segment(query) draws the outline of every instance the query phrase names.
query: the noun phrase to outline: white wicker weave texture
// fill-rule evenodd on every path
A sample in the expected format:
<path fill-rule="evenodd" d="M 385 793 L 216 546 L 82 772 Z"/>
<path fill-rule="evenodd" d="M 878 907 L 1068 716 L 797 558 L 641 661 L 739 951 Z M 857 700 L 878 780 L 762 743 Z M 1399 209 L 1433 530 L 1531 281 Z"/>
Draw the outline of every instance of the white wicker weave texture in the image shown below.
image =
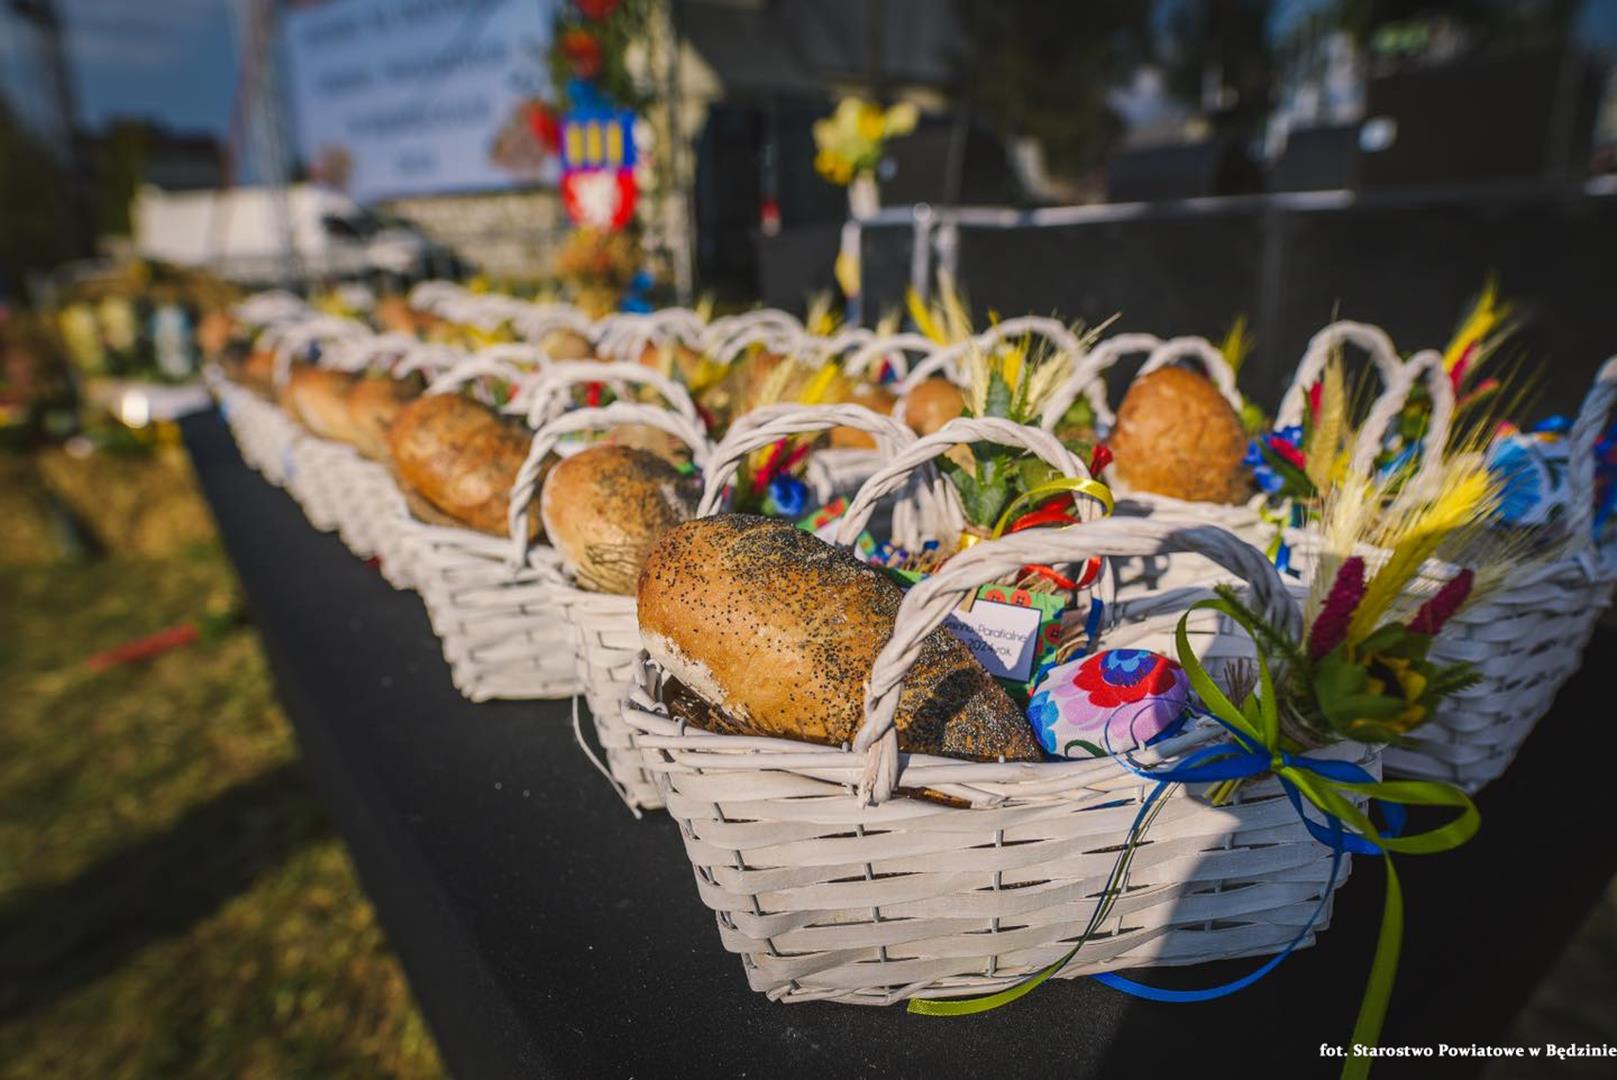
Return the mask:
<path fill-rule="evenodd" d="M 1004 988 L 1064 955 L 1088 921 L 1150 783 L 1111 759 L 1042 763 L 978 763 L 897 753 L 891 721 L 903 677 L 923 636 L 939 624 L 967 590 L 1030 562 L 1069 562 L 1095 555 L 1198 550 L 1250 580 L 1264 608 L 1295 628 L 1296 605 L 1262 554 L 1219 529 L 1113 518 L 1066 530 L 1038 530 L 978 544 L 909 592 L 872 674 L 864 724 L 851 748 L 823 748 L 783 739 L 734 737 L 692 730 L 671 720 L 657 700 L 660 672 L 648 661 L 626 712 L 681 829 L 703 901 L 714 910 L 724 947 L 740 955 L 751 987 L 779 1000 L 886 1004 L 916 996 L 957 996 Z M 1182 788 L 1174 789 L 1136 856 L 1117 906 L 1060 977 L 1117 969 L 1271 953 L 1285 946 L 1333 887 L 1328 851 L 1311 838 L 1273 780 L 1250 785 L 1236 803 L 1212 808 Z M 1145 765 L 1171 760 L 1220 736 L 1215 728 L 1201 724 L 1136 759 Z M 896 795 L 899 788 L 929 790 L 970 804 L 965 807 Z M 1375 752 L 1346 744 L 1335 751 L 1376 771 Z"/>

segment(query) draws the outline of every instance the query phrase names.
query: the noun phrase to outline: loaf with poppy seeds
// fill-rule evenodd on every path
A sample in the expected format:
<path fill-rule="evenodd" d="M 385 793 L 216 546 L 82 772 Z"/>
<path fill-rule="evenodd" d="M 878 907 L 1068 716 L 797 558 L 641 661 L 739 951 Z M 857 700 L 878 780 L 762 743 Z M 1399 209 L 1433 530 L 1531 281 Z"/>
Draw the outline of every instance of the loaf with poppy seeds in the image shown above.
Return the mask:
<path fill-rule="evenodd" d="M 581 589 L 625 595 L 634 594 L 643 563 L 659 535 L 694 516 L 700 489 L 694 480 L 651 451 L 604 442 L 581 451 L 557 463 L 546 478 L 539 502 L 546 538 L 559 552 L 565 568 Z"/>
<path fill-rule="evenodd" d="M 508 535 L 507 512 L 511 490 L 528 451 L 531 436 L 481 403 L 456 394 L 437 394 L 422 397 L 401 408 L 388 433 L 390 462 L 398 479 L 440 512 L 473 529 L 497 536 Z M 537 505 L 530 505 L 530 537 L 538 532 Z M 538 483 L 554 461 L 552 457 L 543 464 Z"/>
<path fill-rule="evenodd" d="M 665 532 L 647 557 L 637 590 L 639 627 L 647 652 L 672 676 L 719 712 L 712 730 L 784 737 L 831 745 L 850 742 L 863 721 L 864 689 L 878 653 L 891 635 L 903 593 L 889 578 L 846 552 L 785 521 L 746 515 L 722 515 L 688 522 Z M 895 719 L 901 749 L 981 760 L 1040 760 L 1041 752 L 1025 716 L 964 645 L 941 628 L 924 639 L 919 659 L 905 677 Z"/>

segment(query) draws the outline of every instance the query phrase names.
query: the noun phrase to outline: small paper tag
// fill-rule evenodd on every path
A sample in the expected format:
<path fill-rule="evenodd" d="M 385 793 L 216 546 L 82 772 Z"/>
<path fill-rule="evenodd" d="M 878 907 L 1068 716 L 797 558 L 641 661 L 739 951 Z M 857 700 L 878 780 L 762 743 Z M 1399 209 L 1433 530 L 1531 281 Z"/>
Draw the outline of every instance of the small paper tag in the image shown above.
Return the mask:
<path fill-rule="evenodd" d="M 1041 672 L 1053 662 L 1060 644 L 1062 615 L 1070 605 L 1065 594 L 1038 592 L 1006 585 L 984 585 L 964 600 L 943 625 L 971 649 L 976 657 L 1017 699 L 1025 701 Z M 889 567 L 887 573 L 906 589 L 926 576 L 915 571 Z"/>
<path fill-rule="evenodd" d="M 978 660 L 995 677 L 1022 684 L 1031 679 L 1039 652 L 1042 614 L 1038 608 L 1021 606 L 978 598 L 969 608 L 958 608 L 947 618 L 945 625 L 953 635 L 967 646 Z"/>

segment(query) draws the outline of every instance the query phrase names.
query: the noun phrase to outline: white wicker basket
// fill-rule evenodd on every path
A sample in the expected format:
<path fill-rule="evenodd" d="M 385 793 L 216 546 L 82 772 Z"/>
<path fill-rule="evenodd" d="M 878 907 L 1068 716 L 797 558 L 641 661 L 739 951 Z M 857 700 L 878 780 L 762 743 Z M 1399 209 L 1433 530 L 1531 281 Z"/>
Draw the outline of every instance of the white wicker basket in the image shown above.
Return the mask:
<path fill-rule="evenodd" d="M 1151 784 L 1114 758 L 1037 763 L 978 763 L 898 752 L 892 722 L 901 684 L 922 640 L 968 591 L 1029 562 L 1071 562 L 1096 554 L 1138 555 L 1183 547 L 1202 551 L 1249 580 L 1270 616 L 1295 629 L 1296 605 L 1263 555 L 1218 529 L 1114 519 L 1065 530 L 1037 530 L 975 545 L 908 593 L 868 683 L 863 725 L 852 747 L 828 748 L 779 738 L 743 738 L 693 730 L 671 719 L 659 701 L 661 671 L 647 658 L 626 713 L 681 830 L 703 902 L 715 911 L 723 946 L 741 956 L 750 986 L 776 1000 L 887 1004 L 916 996 L 957 997 L 1006 988 L 1064 956 L 1089 922 Z M 1250 784 L 1235 803 L 1213 808 L 1181 785 L 1172 788 L 1130 866 L 1117 904 L 1058 977 L 1153 965 L 1177 965 L 1278 952 L 1299 936 L 1347 873 L 1333 880 L 1331 852 L 1312 838 L 1275 781 Z M 1217 725 L 1198 723 L 1176 738 L 1136 755 L 1139 764 L 1168 764 L 1222 736 Z M 931 790 L 969 804 L 965 808 L 894 795 L 899 788 Z M 1375 771 L 1374 751 L 1345 745 L 1335 751 Z"/>
<path fill-rule="evenodd" d="M 379 550 L 388 580 L 415 588 L 422 597 L 435 633 L 439 636 L 454 685 L 470 700 L 572 697 L 581 688 L 574 662 L 570 630 L 556 615 L 552 591 L 560 580 L 559 566 L 550 547 L 536 546 L 519 568 L 508 565 L 509 538 L 421 522 L 405 511 L 383 530 Z M 497 360 L 475 357 L 438 377 L 426 393 L 452 393 L 481 376 L 495 376 L 517 384 L 525 380 L 522 372 Z"/>
<path fill-rule="evenodd" d="M 211 380 L 223 414 L 245 462 L 276 486 L 285 486 L 292 463 L 292 446 L 307 435 L 281 410 L 251 391 L 221 376 Z"/>
<path fill-rule="evenodd" d="M 562 565 L 561 578 L 548 593 L 565 625 L 571 629 L 577 672 L 606 763 L 596 762 L 633 811 L 662 805 L 655 783 L 644 773 L 641 756 L 622 717 L 622 708 L 633 680 L 634 662 L 641 648 L 634 596 L 578 589 Z M 608 429 L 625 424 L 646 424 L 670 433 L 691 449 L 693 463 L 701 470 L 707 465 L 712 448 L 699 421 L 679 412 L 655 406 L 619 401 L 603 408 L 585 408 L 566 413 L 540 426 L 529 453 L 530 461 L 543 461 L 565 436 Z M 526 508 L 535 494 L 533 483 L 519 481 L 511 500 L 514 527 L 508 559 L 527 559 Z M 580 736 L 580 744 L 593 759 L 594 755 Z"/>

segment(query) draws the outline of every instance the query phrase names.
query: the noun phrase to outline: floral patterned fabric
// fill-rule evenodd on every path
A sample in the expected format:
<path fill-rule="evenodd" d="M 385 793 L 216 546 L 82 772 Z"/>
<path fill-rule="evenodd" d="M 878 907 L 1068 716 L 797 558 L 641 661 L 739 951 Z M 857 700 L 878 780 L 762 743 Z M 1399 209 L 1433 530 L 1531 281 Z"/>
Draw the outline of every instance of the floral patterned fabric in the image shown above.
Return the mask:
<path fill-rule="evenodd" d="M 1028 717 L 1045 751 L 1053 755 L 1072 758 L 1099 757 L 1144 746 L 1176 729 L 1189 701 L 1188 679 L 1178 663 L 1151 651 L 1116 648 L 1052 668 L 1037 687 L 1029 704 Z"/>

